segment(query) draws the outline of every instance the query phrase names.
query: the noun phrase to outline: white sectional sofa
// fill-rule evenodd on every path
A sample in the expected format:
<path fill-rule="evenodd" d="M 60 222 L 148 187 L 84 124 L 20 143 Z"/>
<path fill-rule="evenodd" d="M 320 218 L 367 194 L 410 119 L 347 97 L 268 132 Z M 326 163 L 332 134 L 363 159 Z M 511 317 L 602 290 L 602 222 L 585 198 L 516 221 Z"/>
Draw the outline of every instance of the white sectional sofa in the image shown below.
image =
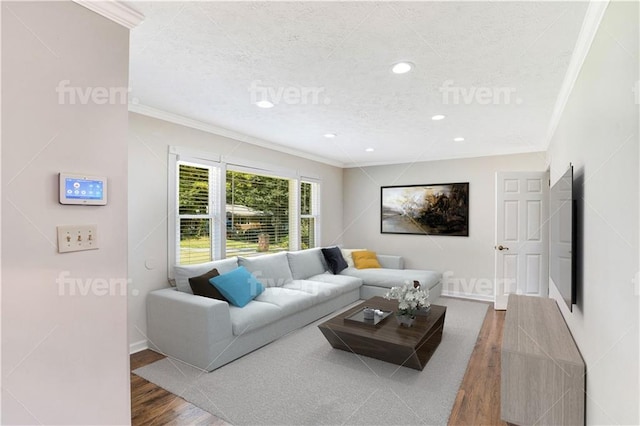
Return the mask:
<path fill-rule="evenodd" d="M 247 258 L 237 257 L 197 265 L 175 267 L 176 288 L 168 288 L 150 292 L 147 301 L 147 323 L 150 348 L 201 369 L 211 371 L 288 333 L 358 300 L 385 294 L 390 287 L 417 280 L 425 287 L 429 288 L 431 301 L 437 299 L 441 292 L 441 274 L 433 271 L 403 269 L 403 260 L 400 256 L 376 255 L 383 268 L 369 269 L 346 268 L 338 276 L 329 272 L 320 248 L 293 252 L 285 252 Z M 241 309 L 221 300 L 193 295 L 187 278 L 199 276 L 215 268 L 221 273 L 228 272 L 242 265 L 266 286 L 265 291 Z"/>

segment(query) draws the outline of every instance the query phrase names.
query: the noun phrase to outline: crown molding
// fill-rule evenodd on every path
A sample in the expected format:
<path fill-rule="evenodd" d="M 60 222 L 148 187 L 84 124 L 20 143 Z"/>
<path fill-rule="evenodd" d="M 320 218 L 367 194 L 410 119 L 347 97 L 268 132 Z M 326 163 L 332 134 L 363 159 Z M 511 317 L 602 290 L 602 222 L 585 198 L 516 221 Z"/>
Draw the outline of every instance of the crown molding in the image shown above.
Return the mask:
<path fill-rule="evenodd" d="M 130 6 L 120 1 L 112 0 L 72 0 L 76 3 L 115 22 L 129 29 L 133 29 L 142 22 L 145 18 L 143 14 Z"/>
<path fill-rule="evenodd" d="M 495 157 L 528 154 L 537 154 L 546 158 L 546 151 L 541 150 L 542 148 L 536 147 L 532 148 L 528 147 L 517 147 L 512 149 L 489 153 L 483 152 L 473 152 L 451 155 L 439 155 L 424 157 L 418 157 L 410 160 L 404 159 L 385 161 L 355 162 L 345 163 L 343 168 L 347 169 L 352 168 L 359 168 L 394 165 L 408 165 L 429 162 L 455 160 L 477 159 L 487 157 Z"/>
<path fill-rule="evenodd" d="M 344 168 L 344 163 L 291 148 L 238 132 L 193 119 L 141 104 L 129 103 L 129 111 L 183 126 L 203 131 L 269 149 L 336 167 Z"/>
<path fill-rule="evenodd" d="M 609 0 L 591 0 L 588 7 L 572 56 L 553 110 L 546 137 L 545 146 L 547 149 L 554 135 L 572 91 L 596 35 L 605 12 L 609 4 Z"/>

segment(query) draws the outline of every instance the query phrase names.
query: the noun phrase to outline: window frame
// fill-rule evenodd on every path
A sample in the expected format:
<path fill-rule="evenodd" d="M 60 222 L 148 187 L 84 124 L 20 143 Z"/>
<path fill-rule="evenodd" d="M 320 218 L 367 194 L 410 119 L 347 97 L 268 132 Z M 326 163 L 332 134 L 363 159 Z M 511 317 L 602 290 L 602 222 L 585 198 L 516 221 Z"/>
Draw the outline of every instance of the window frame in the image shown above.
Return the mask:
<path fill-rule="evenodd" d="M 220 177 L 220 169 L 219 165 L 212 165 L 180 159 L 176 163 L 176 186 L 175 207 L 176 211 L 175 226 L 175 245 L 176 256 L 175 260 L 176 264 L 180 264 L 181 249 L 180 242 L 182 219 L 209 219 L 209 234 L 210 242 L 209 253 L 210 259 L 215 259 L 217 255 L 220 237 L 216 231 L 216 224 L 220 219 L 220 215 L 216 208 L 220 204 L 219 189 L 217 188 Z M 180 193 L 179 189 L 180 181 L 179 167 L 183 165 L 208 170 L 208 185 L 207 214 L 184 214 L 180 213 Z"/>
<path fill-rule="evenodd" d="M 321 247 L 320 236 L 320 209 L 321 211 L 320 199 L 321 182 L 319 179 L 304 177 L 300 177 L 298 188 L 300 202 L 298 203 L 300 211 L 299 216 L 300 225 L 299 226 L 300 235 L 299 242 L 299 248 L 302 247 L 302 240 L 301 229 L 302 219 L 309 218 L 314 219 L 314 243 L 312 248 Z M 311 185 L 311 197 L 310 214 L 302 214 L 302 199 L 301 186 L 306 183 Z"/>
<path fill-rule="evenodd" d="M 168 174 L 168 245 L 168 271 L 169 279 L 173 279 L 175 266 L 181 265 L 180 260 L 180 219 L 186 216 L 192 216 L 196 218 L 210 218 L 211 259 L 221 259 L 221 253 L 224 248 L 224 242 L 226 238 L 224 227 L 221 234 L 219 226 L 225 204 L 221 202 L 221 196 L 224 192 L 224 179 L 219 178 L 225 174 L 225 164 L 215 160 L 215 156 L 203 159 L 204 155 L 190 152 L 185 154 L 172 146 L 169 153 Z M 179 211 L 179 168 L 180 164 L 209 169 L 209 211 L 207 215 L 181 215 Z M 219 179 L 214 179 L 217 173 Z"/>

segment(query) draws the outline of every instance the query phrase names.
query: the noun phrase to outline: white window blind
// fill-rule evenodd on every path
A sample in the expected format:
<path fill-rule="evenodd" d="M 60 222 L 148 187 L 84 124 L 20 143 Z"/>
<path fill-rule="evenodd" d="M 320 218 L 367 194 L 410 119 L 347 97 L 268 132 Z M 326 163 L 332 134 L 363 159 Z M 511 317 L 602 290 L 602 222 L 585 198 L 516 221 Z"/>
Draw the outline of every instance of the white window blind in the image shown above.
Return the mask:
<path fill-rule="evenodd" d="M 295 211 L 290 211 L 289 200 L 293 195 L 290 190 L 290 179 L 248 172 L 246 168 L 241 171 L 233 169 L 226 171 L 226 230 L 227 234 L 226 249 L 227 257 L 238 255 L 249 255 L 290 250 L 291 244 L 291 234 L 296 232 L 296 220 L 292 223 L 291 219 L 297 216 Z"/>
<path fill-rule="evenodd" d="M 183 161 L 178 161 L 176 169 L 177 187 L 175 228 L 176 232 L 176 264 L 194 264 L 206 262 L 217 258 L 220 251 L 220 237 L 218 213 L 219 209 L 219 203 L 220 167 Z"/>
<path fill-rule="evenodd" d="M 319 183 L 310 181 L 300 181 L 300 239 L 301 243 L 300 248 L 304 249 L 316 247 L 320 245 L 319 238 L 320 215 L 319 202 Z"/>

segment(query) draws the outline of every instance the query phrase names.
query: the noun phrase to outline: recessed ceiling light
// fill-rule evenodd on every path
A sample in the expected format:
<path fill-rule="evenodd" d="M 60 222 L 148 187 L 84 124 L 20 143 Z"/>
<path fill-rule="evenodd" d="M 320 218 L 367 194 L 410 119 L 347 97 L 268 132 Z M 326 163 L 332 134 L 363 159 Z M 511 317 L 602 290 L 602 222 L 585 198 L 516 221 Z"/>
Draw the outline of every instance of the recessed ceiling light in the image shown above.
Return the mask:
<path fill-rule="evenodd" d="M 409 62 L 400 62 L 395 64 L 392 68 L 392 72 L 396 74 L 403 74 L 408 72 L 413 68 L 413 64 Z"/>
<path fill-rule="evenodd" d="M 255 105 L 261 108 L 270 108 L 274 107 L 274 104 L 271 102 L 267 100 L 263 100 L 255 103 Z"/>
<path fill-rule="evenodd" d="M 455 142 L 461 142 L 465 140 L 463 137 L 457 137 L 453 139 Z"/>
<path fill-rule="evenodd" d="M 437 121 L 444 119 L 446 117 L 443 115 L 438 114 L 440 115 L 435 115 L 431 117 L 432 120 Z"/>
<path fill-rule="evenodd" d="M 375 151 L 374 148 L 366 148 L 365 151 L 368 152 L 373 152 Z"/>
<path fill-rule="evenodd" d="M 326 138 L 330 138 L 331 139 L 336 137 L 337 135 L 334 133 L 328 133 L 324 134 L 325 139 Z"/>

